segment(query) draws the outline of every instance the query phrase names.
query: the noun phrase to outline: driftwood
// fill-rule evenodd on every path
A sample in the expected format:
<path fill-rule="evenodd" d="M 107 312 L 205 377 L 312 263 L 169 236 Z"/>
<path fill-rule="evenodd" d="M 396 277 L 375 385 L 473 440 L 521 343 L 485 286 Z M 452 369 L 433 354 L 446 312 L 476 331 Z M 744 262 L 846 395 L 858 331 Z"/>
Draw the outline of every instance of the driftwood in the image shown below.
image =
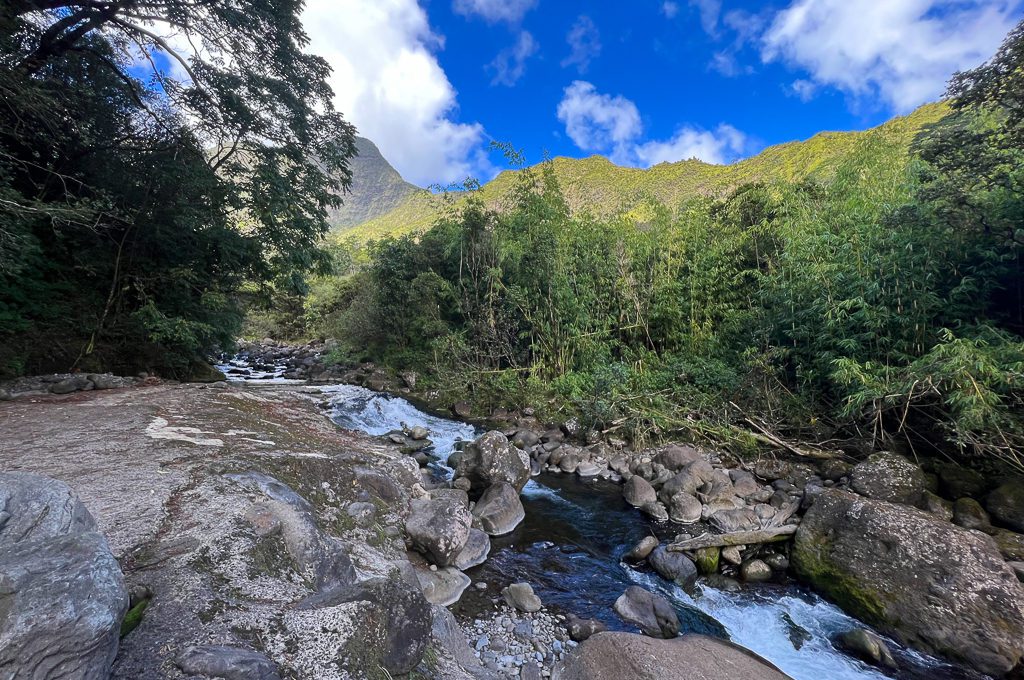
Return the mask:
<path fill-rule="evenodd" d="M 817 447 L 805 445 L 798 445 L 783 439 L 774 434 L 764 426 L 750 417 L 744 417 L 743 421 L 757 431 L 747 431 L 751 436 L 764 443 L 775 447 L 784 449 L 798 456 L 812 459 L 825 460 L 836 458 L 842 455 L 842 451 L 831 451 Z M 733 407 L 740 409 L 734 403 L 730 402 Z"/>
<path fill-rule="evenodd" d="M 677 552 L 713 547 L 722 547 L 738 545 L 761 544 L 785 540 L 797 532 L 797 525 L 786 525 L 782 526 L 750 531 L 740 531 L 717 535 L 705 534 L 700 536 L 679 541 L 666 546 L 667 550 Z"/>

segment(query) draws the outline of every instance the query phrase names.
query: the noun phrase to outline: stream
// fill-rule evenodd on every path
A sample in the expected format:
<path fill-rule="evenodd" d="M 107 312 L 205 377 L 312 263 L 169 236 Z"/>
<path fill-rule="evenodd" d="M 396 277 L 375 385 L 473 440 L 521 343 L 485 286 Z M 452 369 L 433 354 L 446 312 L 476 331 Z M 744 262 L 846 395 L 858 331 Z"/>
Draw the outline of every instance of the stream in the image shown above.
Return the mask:
<path fill-rule="evenodd" d="M 466 572 L 472 579 L 501 587 L 515 581 L 528 581 L 549 610 L 602 620 L 610 630 L 634 630 L 611 609 L 614 602 L 629 585 L 639 585 L 667 596 L 677 609 L 683 633 L 696 632 L 727 638 L 762 655 L 796 680 L 846 680 L 894 677 L 900 680 L 978 680 L 986 676 L 919 654 L 886 638 L 901 669 L 888 675 L 837 649 L 830 641 L 842 632 L 865 626 L 822 598 L 794 583 L 770 583 L 747 586 L 735 593 L 699 584 L 689 593 L 643 567 L 628 566 L 619 558 L 648 533 L 665 540 L 674 536 L 673 524 L 656 524 L 624 502 L 619 485 L 605 481 L 581 481 L 574 475 L 543 474 L 532 479 L 521 492 L 527 518 L 512 534 L 494 538 L 487 562 Z M 451 474 L 443 462 L 460 441 L 472 440 L 482 432 L 472 426 L 421 411 L 406 400 L 353 385 L 324 386 L 331 418 L 341 427 L 379 436 L 403 427 L 423 426 L 429 430 L 436 462 L 430 464 L 439 475 Z M 464 619 L 487 615 L 494 607 L 487 594 L 470 587 L 452 610 Z"/>

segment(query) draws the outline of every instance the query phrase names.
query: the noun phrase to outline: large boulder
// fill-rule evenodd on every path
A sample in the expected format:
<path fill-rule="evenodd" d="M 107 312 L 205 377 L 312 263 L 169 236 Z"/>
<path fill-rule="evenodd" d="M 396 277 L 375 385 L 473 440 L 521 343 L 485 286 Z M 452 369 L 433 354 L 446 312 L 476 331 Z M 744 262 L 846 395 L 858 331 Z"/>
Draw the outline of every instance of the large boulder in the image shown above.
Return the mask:
<path fill-rule="evenodd" d="M 406 532 L 412 547 L 428 558 L 437 566 L 444 567 L 451 565 L 467 543 L 472 521 L 472 516 L 466 504 L 453 493 L 432 498 L 416 499 L 412 501 L 410 514 L 406 522 Z"/>
<path fill-rule="evenodd" d="M 792 562 L 796 573 L 856 617 L 914 647 L 966 662 L 986 674 L 1003 675 L 1018 665 L 1024 653 L 1024 590 L 989 538 L 938 519 L 932 515 L 898 504 L 866 499 L 839 489 L 823 493 L 804 517 L 793 543 Z"/>
<path fill-rule="evenodd" d="M 986 508 L 993 518 L 1000 524 L 1017 532 L 1024 532 L 1024 479 L 1013 479 L 1003 484 L 990 493 L 986 501 Z"/>
<path fill-rule="evenodd" d="M 851 488 L 859 494 L 871 499 L 913 505 L 918 505 L 928 487 L 925 475 L 921 468 L 900 455 L 884 452 L 871 455 L 867 460 L 855 466 L 849 473 Z"/>
<path fill-rule="evenodd" d="M 658 546 L 646 558 L 647 562 L 660 576 L 681 586 L 687 587 L 693 584 L 697 578 L 698 572 L 694 562 L 681 552 L 670 551 L 664 546 Z"/>
<path fill-rule="evenodd" d="M 664 638 L 672 638 L 678 635 L 680 626 L 677 614 L 669 601 L 661 595 L 651 592 L 639 586 L 630 586 L 616 601 L 613 607 L 615 611 L 623 620 L 637 625 L 644 634 L 651 637 Z"/>
<path fill-rule="evenodd" d="M 234 647 L 215 645 L 189 646 L 175 659 L 175 663 L 187 676 L 198 676 L 228 680 L 280 680 L 281 677 L 275 664 L 264 655 L 255 651 Z"/>
<path fill-rule="evenodd" d="M 467 445 L 461 455 L 456 461 L 455 471 L 457 476 L 469 479 L 472 489 L 484 489 L 498 482 L 505 482 L 512 485 L 518 494 L 530 478 L 530 459 L 526 453 L 512 444 L 500 431 L 490 431 Z"/>
<path fill-rule="evenodd" d="M 659 640 L 630 633 L 616 632 L 601 632 L 584 641 L 554 668 L 552 680 L 657 680 L 682 677 L 692 680 L 787 680 L 788 676 L 771 664 L 749 650 L 730 642 L 706 636 L 692 634 L 669 640 Z"/>
<path fill-rule="evenodd" d="M 456 568 L 463 571 L 483 563 L 486 559 L 489 553 L 490 547 L 490 537 L 483 531 L 471 527 L 468 540 L 465 545 L 455 558 L 454 565 Z"/>
<path fill-rule="evenodd" d="M 129 604 L 122 572 L 87 509 L 66 485 L 50 478 L 24 473 L 0 474 L 0 673 L 5 678 L 45 678 L 55 680 L 108 677 L 118 646 L 120 625 Z"/>
<path fill-rule="evenodd" d="M 623 496 L 625 501 L 634 507 L 639 508 L 649 503 L 657 502 L 657 494 L 653 486 L 646 480 L 638 475 L 634 475 L 627 480 L 623 487 Z"/>
<path fill-rule="evenodd" d="M 319 592 L 298 603 L 295 609 L 304 610 L 336 606 L 341 604 L 361 601 L 371 603 L 373 615 L 382 617 L 379 626 L 368 626 L 367 629 L 380 630 L 380 636 L 372 641 L 375 654 L 388 673 L 404 675 L 411 672 L 422 660 L 430 638 L 433 618 L 430 604 L 419 588 L 415 587 L 397 571 L 393 571 L 388 577 L 372 579 Z M 408 578 L 414 578 L 411 571 Z"/>
<path fill-rule="evenodd" d="M 494 536 L 504 535 L 513 531 L 525 517 L 525 510 L 514 487 L 506 482 L 497 482 L 489 487 L 480 498 L 472 510 L 472 514 L 482 530 L 488 534 Z"/>

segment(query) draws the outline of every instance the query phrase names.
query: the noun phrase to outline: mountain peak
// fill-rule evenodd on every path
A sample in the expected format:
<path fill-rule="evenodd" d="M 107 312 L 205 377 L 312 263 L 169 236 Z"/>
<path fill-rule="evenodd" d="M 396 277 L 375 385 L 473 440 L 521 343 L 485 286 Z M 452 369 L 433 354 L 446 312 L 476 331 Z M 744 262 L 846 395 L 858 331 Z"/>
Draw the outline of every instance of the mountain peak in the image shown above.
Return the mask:
<path fill-rule="evenodd" d="M 384 215 L 403 203 L 413 195 L 426 191 L 404 180 L 398 171 L 387 161 L 374 142 L 364 137 L 355 137 L 357 155 L 349 161 L 352 174 L 352 183 L 349 192 L 342 196 L 343 205 L 332 212 L 329 219 L 332 228 L 345 228 L 354 226 Z"/>

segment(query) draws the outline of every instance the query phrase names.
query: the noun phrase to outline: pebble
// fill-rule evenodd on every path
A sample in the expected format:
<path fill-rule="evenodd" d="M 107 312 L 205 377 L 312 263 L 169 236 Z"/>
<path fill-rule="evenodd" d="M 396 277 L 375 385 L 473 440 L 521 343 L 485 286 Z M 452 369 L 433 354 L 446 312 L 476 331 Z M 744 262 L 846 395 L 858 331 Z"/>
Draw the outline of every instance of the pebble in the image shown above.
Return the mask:
<path fill-rule="evenodd" d="M 474 654 L 491 670 L 503 677 L 539 678 L 550 678 L 553 667 L 574 644 L 568 641 L 567 632 L 564 627 L 565 616 L 551 614 L 543 610 L 533 613 L 525 613 L 512 609 L 504 601 L 498 600 L 494 614 L 489 618 L 478 618 L 462 624 L 469 640 L 473 641 Z"/>

